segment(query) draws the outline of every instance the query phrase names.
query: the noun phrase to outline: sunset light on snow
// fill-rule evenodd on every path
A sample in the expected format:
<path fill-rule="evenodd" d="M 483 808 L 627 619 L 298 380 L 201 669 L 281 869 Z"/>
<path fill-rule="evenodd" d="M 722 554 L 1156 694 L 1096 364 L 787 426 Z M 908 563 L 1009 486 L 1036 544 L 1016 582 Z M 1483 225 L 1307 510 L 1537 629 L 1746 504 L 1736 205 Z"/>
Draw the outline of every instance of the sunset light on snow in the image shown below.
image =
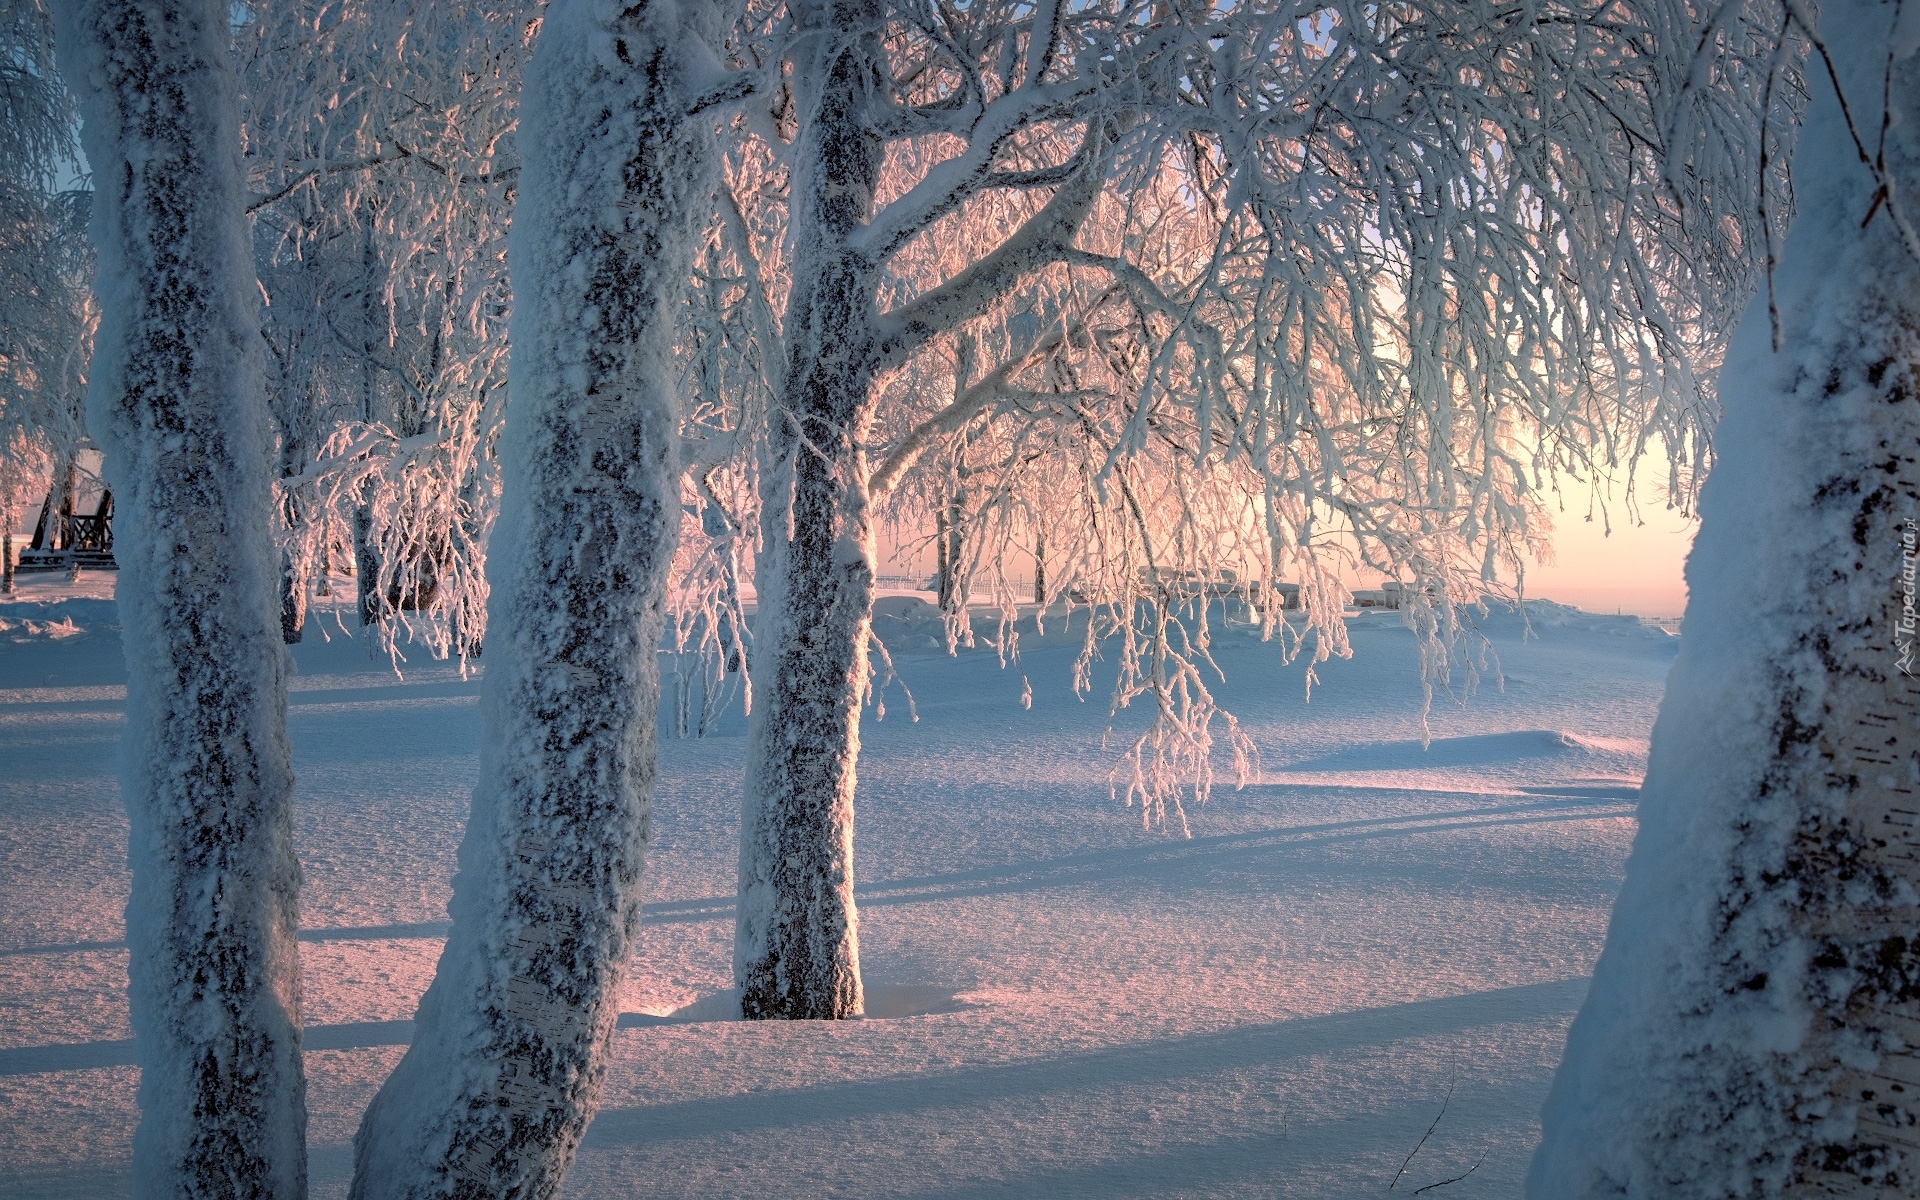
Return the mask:
<path fill-rule="evenodd" d="M 1920 1200 L 1920 0 L 1070 0 L 0 0 L 0 1200 L 726 1200 L 1243 1197 L 1249 1200 Z"/>

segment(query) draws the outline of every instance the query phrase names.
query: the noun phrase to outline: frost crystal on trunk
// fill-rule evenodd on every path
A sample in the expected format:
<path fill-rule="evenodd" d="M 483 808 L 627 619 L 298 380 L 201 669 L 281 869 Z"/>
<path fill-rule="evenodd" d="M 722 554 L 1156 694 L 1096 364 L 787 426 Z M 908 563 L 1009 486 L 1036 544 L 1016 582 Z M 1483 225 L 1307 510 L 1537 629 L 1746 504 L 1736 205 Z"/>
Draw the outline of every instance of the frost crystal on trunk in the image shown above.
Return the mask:
<path fill-rule="evenodd" d="M 1812 105 L 1795 172 L 1800 209 L 1771 290 L 1750 307 L 1727 361 L 1719 463 L 1702 496 L 1703 525 L 1687 568 L 1691 592 L 1684 636 L 1653 739 L 1637 842 L 1590 995 L 1575 1024 L 1547 1109 L 1528 1194 L 1547 1200 L 1611 1197 L 1908 1196 L 1920 1194 L 1920 811 L 1920 688 L 1915 685 L 1915 548 L 1920 545 L 1920 247 L 1910 198 L 1920 191 L 1920 24 L 1913 7 L 1857 0 L 1824 6 L 1809 71 Z"/>
<path fill-rule="evenodd" d="M 785 328 L 792 351 L 782 409 L 774 418 L 763 483 L 760 611 L 755 632 L 756 706 L 752 715 L 743 808 L 735 966 L 743 1013 L 750 1018 L 841 1018 L 862 1012 L 852 863 L 853 809 L 860 709 L 865 693 L 874 554 L 864 441 L 871 418 L 871 368 L 877 357 L 869 262 L 849 243 L 870 216 L 881 163 L 872 92 L 879 80 L 879 38 L 870 32 L 818 42 L 821 52 L 796 70 L 799 103 L 813 115 L 800 144 L 795 187 L 794 281 Z M 874 29 L 883 14 L 879 4 L 821 6 L 835 29 Z"/>
<path fill-rule="evenodd" d="M 716 163 L 709 117 L 691 116 L 712 60 L 706 41 L 714 13 L 702 0 L 655 0 L 637 7 L 601 0 L 565 0 L 550 7 L 529 73 L 523 128 L 528 155 L 512 241 L 519 301 L 514 325 L 513 406 L 505 439 L 506 507 L 491 561 L 494 613 L 483 696 L 484 753 L 452 902 L 453 930 L 419 1014 L 415 1042 L 370 1108 L 356 1141 L 355 1197 L 546 1197 L 557 1189 L 595 1107 L 639 915 L 638 895 L 654 774 L 664 585 L 679 526 L 679 422 L 671 339 L 674 307 L 691 267 Z"/>
<path fill-rule="evenodd" d="M 65 75 L 82 89 L 85 148 L 97 178 L 103 324 L 92 385 L 92 425 L 106 446 L 108 473 L 118 501 L 118 597 L 129 667 L 124 790 L 129 810 L 133 887 L 127 915 L 132 1016 L 142 1071 L 133 1163 L 137 1193 L 156 1196 L 295 1198 L 305 1194 L 305 1090 L 300 1057 L 297 884 L 289 814 L 293 778 L 285 726 L 285 660 L 274 602 L 277 569 L 263 519 L 270 502 L 270 442 L 258 348 L 257 292 L 248 249 L 228 6 L 215 0 L 97 1 L 63 7 L 60 40 Z"/>

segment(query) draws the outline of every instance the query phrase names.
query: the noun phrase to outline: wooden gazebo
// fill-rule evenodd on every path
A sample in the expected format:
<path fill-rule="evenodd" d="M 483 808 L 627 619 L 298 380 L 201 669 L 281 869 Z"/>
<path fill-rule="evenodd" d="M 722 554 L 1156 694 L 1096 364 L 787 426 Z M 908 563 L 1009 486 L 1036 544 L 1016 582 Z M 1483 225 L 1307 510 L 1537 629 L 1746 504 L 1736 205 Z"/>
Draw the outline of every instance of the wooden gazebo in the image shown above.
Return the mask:
<path fill-rule="evenodd" d="M 20 553 L 16 567 L 18 571 L 69 569 L 114 569 L 118 566 L 113 557 L 112 513 L 113 505 L 111 490 L 102 490 L 96 510 L 91 514 L 74 512 L 71 497 L 55 511 L 55 495 L 50 492 L 44 502 L 30 545 Z"/>

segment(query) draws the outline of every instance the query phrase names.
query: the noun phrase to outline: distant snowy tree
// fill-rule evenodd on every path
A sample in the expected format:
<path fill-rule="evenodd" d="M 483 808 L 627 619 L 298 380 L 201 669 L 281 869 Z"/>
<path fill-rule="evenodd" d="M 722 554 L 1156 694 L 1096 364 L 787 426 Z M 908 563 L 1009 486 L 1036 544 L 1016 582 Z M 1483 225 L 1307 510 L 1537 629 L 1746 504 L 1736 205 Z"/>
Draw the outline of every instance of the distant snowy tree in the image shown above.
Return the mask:
<path fill-rule="evenodd" d="M 71 158 L 74 148 L 71 106 L 58 75 L 54 55 L 52 14 L 45 0 L 5 0 L 0 5 L 0 109 L 0 165 L 4 165 L 7 184 L 51 186 L 57 165 Z"/>
<path fill-rule="evenodd" d="M 498 509 L 497 438 L 505 412 L 506 324 L 511 306 L 504 247 L 518 172 L 515 137 L 522 67 L 539 9 L 529 4 L 269 4 L 256 7 L 241 32 L 248 159 L 261 272 L 268 296 L 266 335 L 276 361 L 273 392 L 281 443 L 281 507 L 287 635 L 296 636 L 308 588 L 336 564 L 337 549 L 347 542 L 358 577 L 360 618 L 384 648 L 409 629 L 439 655 L 477 653 L 486 627 L 485 545 Z"/>
<path fill-rule="evenodd" d="M 21 517 L 31 518 L 51 495 L 50 516 L 70 510 L 81 471 L 80 457 L 88 442 L 85 412 L 88 370 L 99 313 L 92 286 L 96 259 L 87 232 L 92 193 L 76 187 L 56 194 L 19 189 L 0 203 L 8 212 L 0 239 L 0 309 L 0 437 L 0 531 L 6 538 L 6 582 L 0 589 L 11 591 L 12 535 Z"/>
<path fill-rule="evenodd" d="M 868 692 L 874 508 L 898 487 L 945 525 L 948 580 L 963 598 L 971 573 L 1044 527 L 1049 587 L 1094 599 L 1124 655 L 1115 708 L 1143 698 L 1155 711 L 1130 753 L 1129 792 L 1155 812 L 1210 770 L 1216 720 L 1243 770 L 1247 746 L 1207 693 L 1205 609 L 1183 603 L 1231 568 L 1246 599 L 1299 575 L 1302 625 L 1263 605 L 1288 650 L 1343 654 L 1341 570 L 1361 561 L 1405 582 L 1430 686 L 1446 682 L 1469 604 L 1515 584 L 1526 551 L 1544 537 L 1554 477 L 1593 481 L 1664 441 L 1680 495 L 1706 463 L 1712 401 L 1697 375 L 1723 331 L 1716 298 L 1743 295 L 1758 217 L 1749 209 L 1701 209 L 1659 179 L 1654 152 L 1663 142 L 1662 14 L 1602 3 L 1492 10 L 1466 5 L 928 5 L 825 1 L 791 8 L 788 85 L 750 132 L 774 165 L 730 180 L 748 241 L 769 224 L 784 229 L 777 273 L 741 290 L 782 315 L 750 323 L 761 345 L 780 344 L 759 465 L 759 597 L 735 955 L 744 1011 L 751 1017 L 837 1017 L 861 1008 L 851 854 L 858 715 Z M 1673 253 L 1697 227 L 1734 251 L 1717 259 Z"/>
<path fill-rule="evenodd" d="M 1758 76 L 1788 75 L 1810 43 L 1807 122 L 1793 166 L 1798 210 L 1769 289 L 1748 308 L 1725 368 L 1718 464 L 1701 497 L 1702 525 L 1688 565 L 1688 619 L 1653 738 L 1635 847 L 1604 951 L 1550 1096 L 1528 1189 L 1541 1200 L 1622 1197 L 1912 1196 L 1920 1193 L 1920 764 L 1916 575 L 1920 512 L 1920 6 L 1880 0 L 1834 0 L 1815 11 L 1790 0 L 1781 32 L 1779 5 L 1725 6 L 1705 26 L 1690 75 L 1703 91 L 1741 54 Z M 1755 129 L 1743 148 L 1750 165 L 1768 155 Z M 1765 39 L 1745 27 L 1774 23 Z"/>
<path fill-rule="evenodd" d="M 119 509 L 117 594 L 129 669 L 123 788 L 130 819 L 131 896 L 127 908 L 131 1013 L 141 1069 L 133 1174 L 141 1196 L 295 1198 L 305 1194 L 305 1087 L 301 1061 L 296 861 L 290 819 L 292 777 L 285 719 L 287 661 L 274 604 L 276 567 L 265 516 L 271 503 L 270 432 L 260 360 L 257 286 L 248 244 L 229 6 L 219 0 L 86 0 L 61 7 L 59 41 L 63 72 L 81 97 L 84 148 L 96 174 L 103 320 L 91 386 L 92 428 L 104 445 Z"/>
<path fill-rule="evenodd" d="M 548 1197 L 556 1192 L 596 1106 L 640 914 L 638 890 L 653 786 L 664 597 L 681 521 L 681 411 L 673 334 L 708 213 L 719 157 L 713 108 L 731 93 L 715 54 L 721 17 L 706 0 L 554 0 L 528 71 L 524 119 L 525 177 L 519 190 L 512 250 L 518 292 L 510 417 L 503 441 L 507 506 L 491 561 L 495 593 L 483 706 L 486 748 L 452 899 L 453 930 L 419 1014 L 414 1044 L 370 1107 L 356 1141 L 355 1197 Z"/>
<path fill-rule="evenodd" d="M 351 515 L 322 502 L 321 489 L 296 482 L 313 462 L 316 449 L 340 426 L 357 418 L 362 408 L 350 404 L 362 390 L 351 386 L 352 375 L 371 376 L 370 365 L 356 372 L 352 356 L 340 352 L 326 315 L 344 300 L 319 238 L 310 238 L 300 258 L 281 255 L 273 214 L 255 222 L 256 258 L 263 294 L 272 301 L 262 332 L 267 351 L 268 390 L 279 439 L 277 471 L 281 552 L 281 615 L 283 637 L 290 645 L 303 640 L 311 588 L 330 588 L 329 575 L 351 567 Z M 357 241 L 349 231 L 340 231 L 335 239 Z"/>
<path fill-rule="evenodd" d="M 15 545 L 13 531 L 21 514 L 30 510 L 31 503 L 46 496 L 46 483 L 52 476 L 51 458 L 41 441 L 23 426 L 8 423 L 0 427 L 0 463 L 5 464 L 0 469 L 0 555 L 0 595 L 15 592 Z"/>
<path fill-rule="evenodd" d="M 69 98 L 54 66 L 52 17 L 42 0 L 7 0 L 0 4 L 0 515 L 1 591 L 12 591 L 13 530 L 57 481 L 65 491 L 85 439 L 84 404 L 86 369 L 93 338 L 92 253 L 86 236 L 87 192 L 75 188 L 60 191 L 61 175 L 75 160 L 74 119 Z"/>

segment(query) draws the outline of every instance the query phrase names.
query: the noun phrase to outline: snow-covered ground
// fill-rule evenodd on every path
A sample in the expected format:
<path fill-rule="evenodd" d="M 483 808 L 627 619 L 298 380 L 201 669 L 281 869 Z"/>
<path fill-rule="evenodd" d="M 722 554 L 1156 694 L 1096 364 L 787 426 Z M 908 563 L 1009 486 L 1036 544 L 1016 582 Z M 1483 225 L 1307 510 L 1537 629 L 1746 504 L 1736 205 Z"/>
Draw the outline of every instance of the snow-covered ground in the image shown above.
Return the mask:
<path fill-rule="evenodd" d="M 664 742 L 642 932 L 605 1097 L 565 1196 L 1363 1196 L 1427 1192 L 1457 1198 L 1518 1196 L 1549 1078 L 1598 949 L 1630 837 L 1634 797 L 1674 639 L 1635 620 L 1540 606 L 1527 643 L 1513 615 L 1488 620 L 1506 677 L 1461 707 L 1438 700 L 1423 751 L 1412 637 L 1389 612 L 1352 620 L 1353 661 L 1326 664 L 1307 704 L 1299 671 L 1241 632 L 1221 636 L 1222 696 L 1260 746 L 1264 775 L 1192 813 L 1192 840 L 1150 829 L 1109 798 L 1104 696 L 1081 704 L 1068 691 L 1072 647 L 1030 638 L 1021 664 L 1003 671 L 992 652 L 935 653 L 908 601 L 890 599 L 882 623 L 921 720 L 892 692 L 885 721 L 863 725 L 857 852 L 869 1019 L 835 1024 L 714 1021 L 731 971 L 732 906 L 744 722 L 735 712 L 712 738 Z M 108 575 L 73 588 L 38 575 L 0 616 L 0 1197 L 124 1194 L 136 1087 L 124 997 L 125 823 L 114 779 L 125 679 Z M 327 643 L 310 631 L 293 683 L 314 1196 L 344 1197 L 358 1113 L 399 1056 L 440 946 L 450 871 L 477 764 L 479 680 L 442 663 L 414 662 L 402 680 L 339 632 Z"/>

